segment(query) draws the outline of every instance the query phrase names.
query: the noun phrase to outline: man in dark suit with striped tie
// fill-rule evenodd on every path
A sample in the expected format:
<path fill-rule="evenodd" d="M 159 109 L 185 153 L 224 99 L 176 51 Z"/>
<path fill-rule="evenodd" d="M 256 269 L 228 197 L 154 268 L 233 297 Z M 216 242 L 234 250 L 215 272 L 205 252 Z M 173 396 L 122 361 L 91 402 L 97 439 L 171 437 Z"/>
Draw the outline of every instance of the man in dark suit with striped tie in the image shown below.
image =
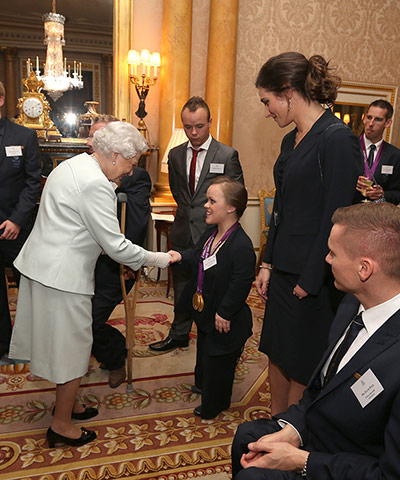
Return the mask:
<path fill-rule="evenodd" d="M 361 148 L 363 153 L 365 174 L 358 179 L 357 188 L 358 192 L 364 192 L 368 200 L 377 201 L 377 200 L 390 202 L 396 204 L 400 204 L 400 150 L 396 147 L 383 140 L 384 130 L 392 124 L 393 108 L 391 104 L 385 100 L 380 99 L 373 102 L 369 105 L 368 110 L 363 119 L 364 127 L 364 132 L 360 138 Z M 373 181 L 372 187 L 366 189 L 364 181 L 369 179 Z"/>
<path fill-rule="evenodd" d="M 400 478 L 400 377 L 396 369 L 400 361 L 400 227 L 400 209 L 389 203 L 369 203 L 340 208 L 333 215 L 333 226 L 329 239 L 329 252 L 325 260 L 331 265 L 336 287 L 349 293 L 341 303 L 331 329 L 328 348 L 313 375 L 298 405 L 293 405 L 285 412 L 274 416 L 272 420 L 261 419 L 239 425 L 231 451 L 234 480 L 286 480 L 306 478 L 310 480 L 371 480 Z"/>

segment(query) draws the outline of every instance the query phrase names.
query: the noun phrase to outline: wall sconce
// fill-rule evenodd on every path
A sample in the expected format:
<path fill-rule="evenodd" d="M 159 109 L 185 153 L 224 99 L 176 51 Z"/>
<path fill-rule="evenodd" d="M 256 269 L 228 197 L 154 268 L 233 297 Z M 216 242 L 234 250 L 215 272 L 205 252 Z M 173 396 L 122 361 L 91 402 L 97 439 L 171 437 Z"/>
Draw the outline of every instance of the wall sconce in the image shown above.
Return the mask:
<path fill-rule="evenodd" d="M 161 66 L 160 58 L 160 54 L 156 52 L 151 54 L 149 50 L 143 49 L 140 54 L 135 50 L 129 50 L 128 56 L 129 72 L 130 81 L 134 84 L 139 100 L 139 105 L 138 110 L 134 113 L 139 117 L 138 129 L 147 140 L 147 129 L 143 118 L 148 114 L 145 110 L 145 100 L 151 86 L 155 84 L 157 79 L 157 69 Z"/>
<path fill-rule="evenodd" d="M 343 121 L 347 126 L 350 122 L 350 116 L 347 112 L 346 115 L 345 113 L 343 117 Z"/>

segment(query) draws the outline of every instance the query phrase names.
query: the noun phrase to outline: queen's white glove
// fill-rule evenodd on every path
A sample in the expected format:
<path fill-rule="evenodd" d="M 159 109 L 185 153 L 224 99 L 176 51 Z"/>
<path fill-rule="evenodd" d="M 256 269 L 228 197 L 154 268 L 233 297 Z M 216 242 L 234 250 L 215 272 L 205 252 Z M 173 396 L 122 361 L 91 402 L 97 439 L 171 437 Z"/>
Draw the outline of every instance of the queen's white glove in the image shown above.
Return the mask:
<path fill-rule="evenodd" d="M 169 264 L 171 260 L 172 257 L 167 253 L 159 252 L 149 252 L 148 250 L 148 257 L 144 264 L 144 265 L 149 266 L 155 266 L 159 268 L 166 268 Z"/>

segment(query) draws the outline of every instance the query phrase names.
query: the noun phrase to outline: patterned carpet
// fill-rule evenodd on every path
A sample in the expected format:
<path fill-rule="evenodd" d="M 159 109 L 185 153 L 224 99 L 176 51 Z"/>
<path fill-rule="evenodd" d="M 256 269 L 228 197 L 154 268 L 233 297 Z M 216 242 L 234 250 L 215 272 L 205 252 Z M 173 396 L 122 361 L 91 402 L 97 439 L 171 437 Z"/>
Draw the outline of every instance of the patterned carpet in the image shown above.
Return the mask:
<path fill-rule="evenodd" d="M 44 434 L 49 425 L 55 398 L 54 385 L 31 374 L 27 363 L 10 364 L 0 360 L 0 479 L 61 480 L 139 479 L 178 480 L 195 479 L 228 480 L 230 472 L 230 448 L 233 435 L 241 421 L 269 416 L 270 398 L 267 383 L 267 358 L 257 350 L 264 308 L 253 290 L 248 300 L 253 312 L 254 333 L 247 343 L 237 368 L 231 408 L 212 420 L 203 420 L 193 415 L 193 410 L 200 402 L 200 397 L 192 392 L 196 331 L 193 327 L 189 347 L 160 354 L 149 352 L 148 344 L 166 337 L 173 317 L 173 303 L 171 298 L 165 298 L 165 283 L 156 284 L 143 279 L 140 286 L 135 327 L 135 345 L 133 363 L 133 393 L 126 393 L 126 383 L 114 390 L 107 387 L 108 372 L 101 370 L 93 357 L 79 393 L 83 403 L 99 408 L 99 415 L 83 425 L 98 432 L 96 441 L 78 448 L 69 447 L 49 449 Z M 121 331 L 125 331 L 123 305 L 115 309 L 110 322 Z M 15 311 L 16 297 L 10 296 L 11 308 Z"/>

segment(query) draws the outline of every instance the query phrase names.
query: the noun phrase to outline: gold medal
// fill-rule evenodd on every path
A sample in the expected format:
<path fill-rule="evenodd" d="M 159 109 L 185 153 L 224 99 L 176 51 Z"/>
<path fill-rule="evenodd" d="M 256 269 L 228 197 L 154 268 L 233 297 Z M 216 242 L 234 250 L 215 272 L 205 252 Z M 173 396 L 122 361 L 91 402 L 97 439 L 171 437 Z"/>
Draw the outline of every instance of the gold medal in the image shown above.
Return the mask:
<path fill-rule="evenodd" d="M 202 294 L 199 292 L 195 292 L 193 296 L 192 303 L 194 309 L 200 312 L 203 310 L 204 306 L 204 300 Z"/>

